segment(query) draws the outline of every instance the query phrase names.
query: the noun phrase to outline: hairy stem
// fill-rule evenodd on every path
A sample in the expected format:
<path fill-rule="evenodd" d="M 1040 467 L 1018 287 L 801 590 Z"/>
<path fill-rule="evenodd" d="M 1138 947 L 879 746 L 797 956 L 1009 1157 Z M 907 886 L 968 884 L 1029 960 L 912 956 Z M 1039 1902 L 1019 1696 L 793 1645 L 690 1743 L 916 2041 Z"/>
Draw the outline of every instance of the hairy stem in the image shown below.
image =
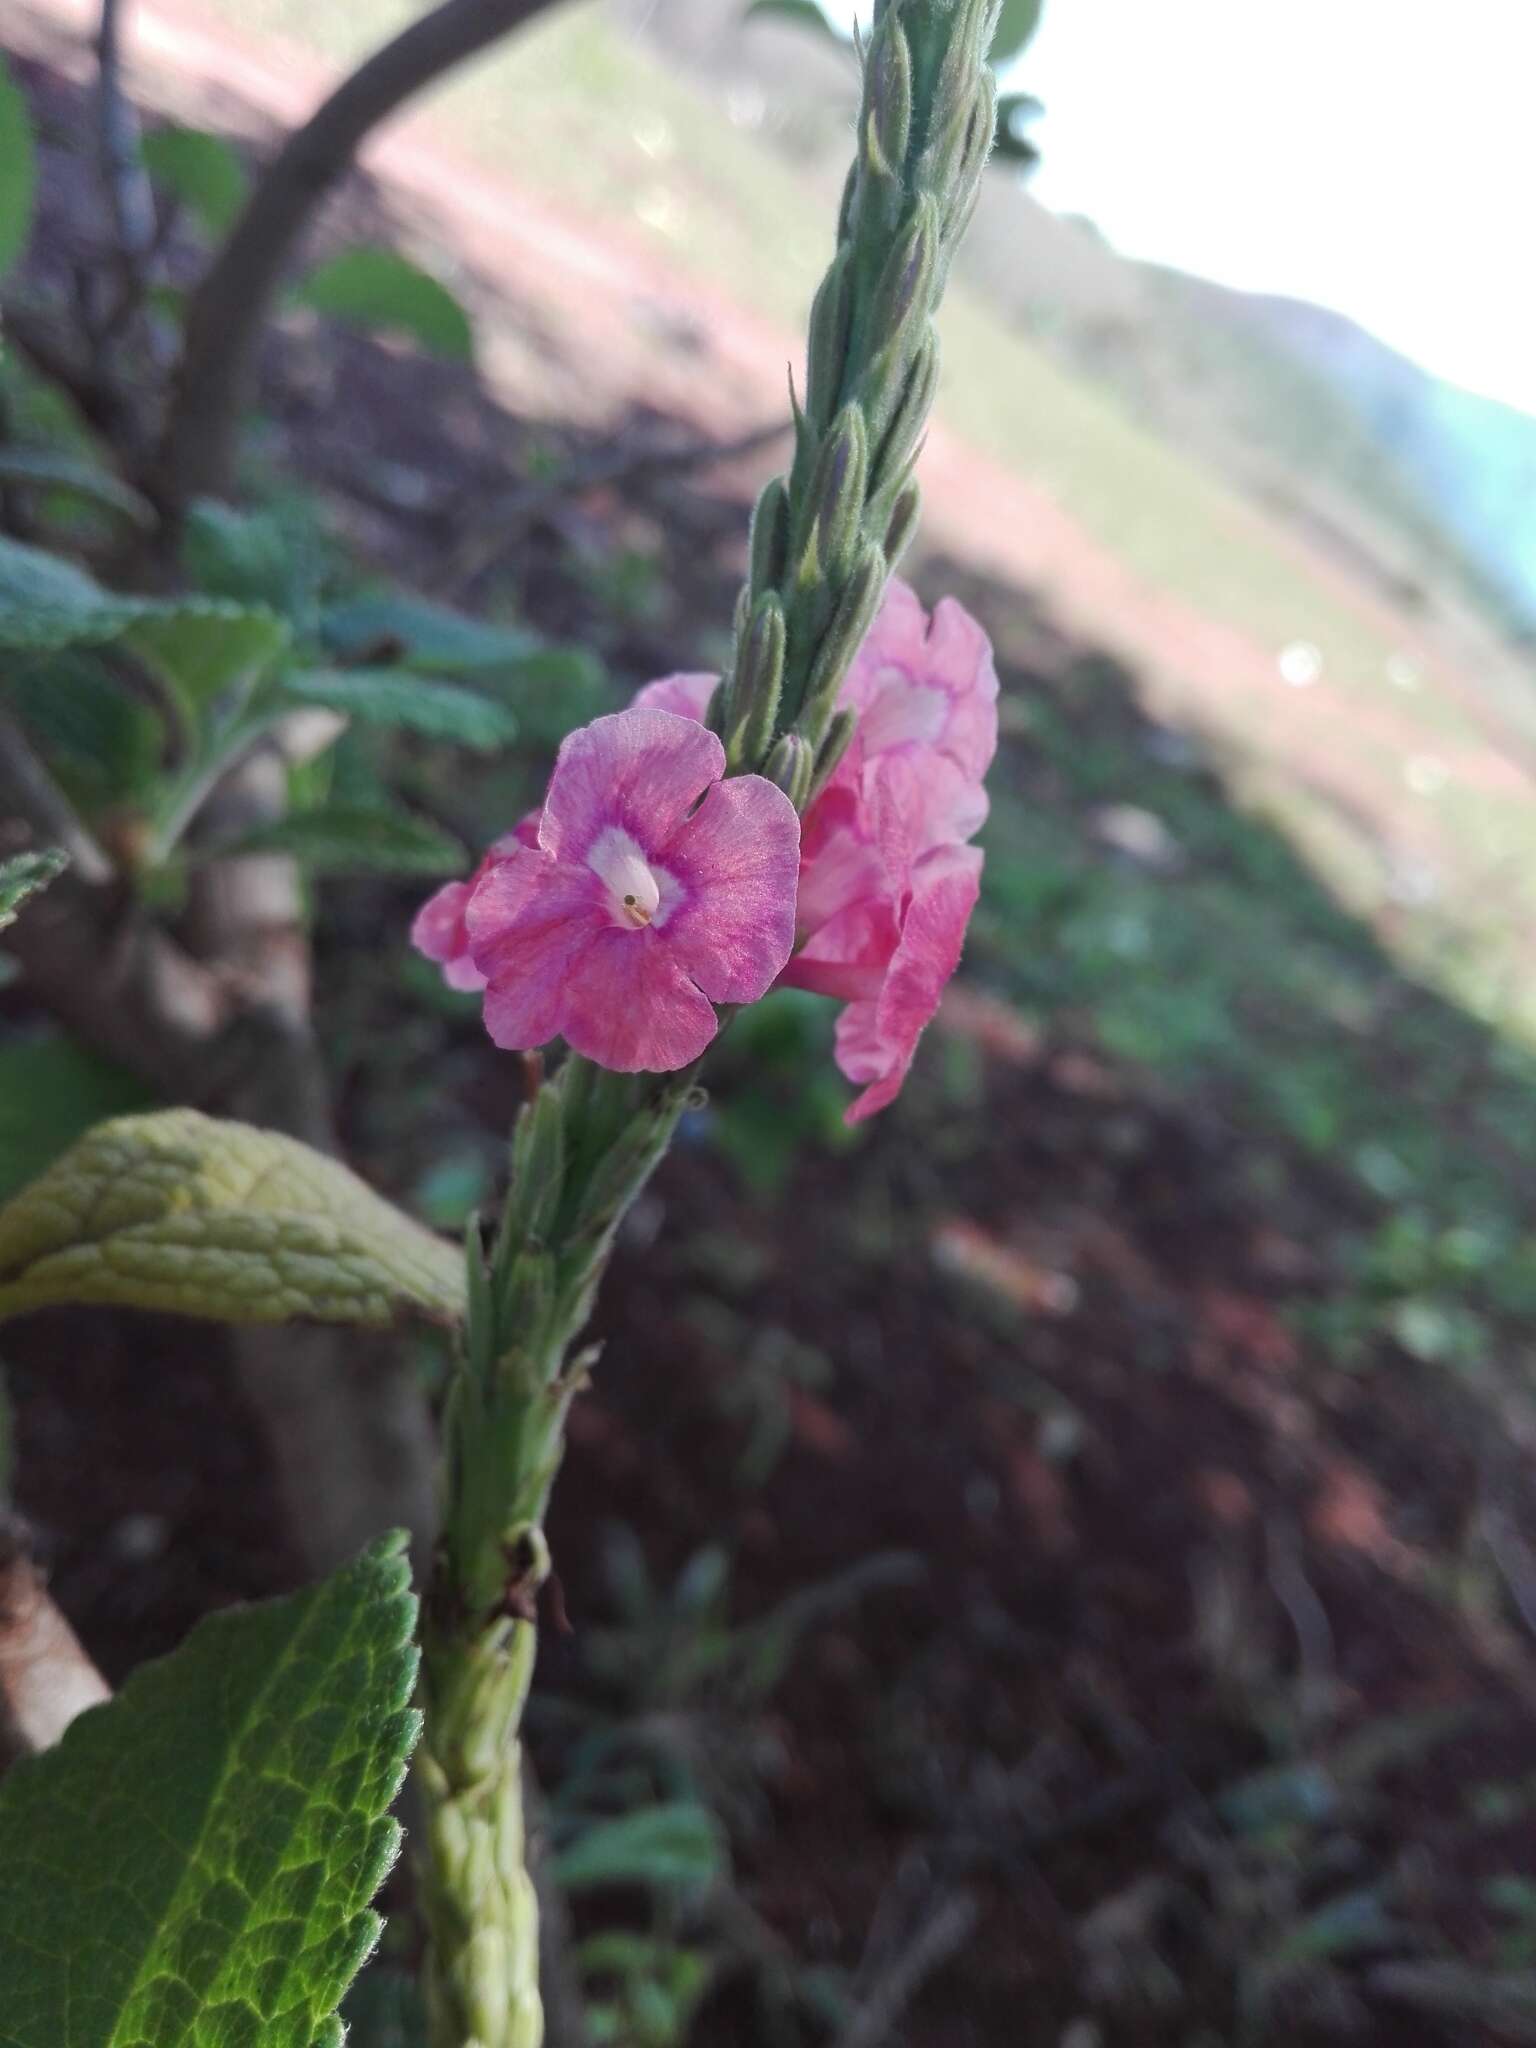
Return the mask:
<path fill-rule="evenodd" d="M 189 502 L 198 495 L 228 495 L 233 475 L 240 415 L 252 380 L 256 350 L 288 262 L 317 206 L 347 170 L 364 138 L 407 99 L 540 12 L 550 0 L 445 0 L 366 60 L 285 143 L 188 303 L 183 357 L 154 469 L 145 486 L 172 529 Z"/>
<path fill-rule="evenodd" d="M 573 1055 L 521 1113 L 513 1136 L 511 1184 L 497 1236 L 487 1256 L 475 1236 L 468 1247 L 470 1311 L 465 1350 L 443 1417 L 443 1530 L 423 1612 L 422 1700 L 426 1719 L 417 1780 L 427 1813 L 422 1883 L 430 1940 L 428 1975 L 433 2048 L 538 2048 L 543 2029 L 538 1980 L 538 1912 L 524 1857 L 519 1729 L 535 1653 L 537 1600 L 550 1566 L 541 1524 L 563 1449 L 565 1416 L 592 1360 L 576 1350 L 620 1223 L 664 1154 L 692 1091 L 692 1076 L 634 1077 L 610 1074 Z"/>

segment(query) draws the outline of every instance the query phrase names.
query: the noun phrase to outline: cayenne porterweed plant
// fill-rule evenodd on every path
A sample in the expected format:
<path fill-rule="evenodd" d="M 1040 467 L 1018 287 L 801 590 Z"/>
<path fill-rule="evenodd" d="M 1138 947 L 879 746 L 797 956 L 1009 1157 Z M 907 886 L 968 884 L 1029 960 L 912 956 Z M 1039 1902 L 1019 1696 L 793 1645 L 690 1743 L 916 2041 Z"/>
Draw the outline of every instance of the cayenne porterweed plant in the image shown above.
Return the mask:
<path fill-rule="evenodd" d="M 857 142 L 829 269 L 815 299 L 791 468 L 759 498 L 726 674 L 666 676 L 563 741 L 542 804 L 420 910 L 412 938 L 455 988 L 480 990 L 489 1037 L 526 1060 L 534 1089 L 512 1132 L 510 1184 L 497 1219 L 470 1227 L 462 1258 L 300 1138 L 179 1108 L 101 1123 L 0 1210 L 0 1316 L 67 1300 L 165 1308 L 237 1322 L 389 1323 L 411 1310 L 452 1327 L 456 1348 L 441 1420 L 440 1525 L 420 1609 L 419 1880 L 429 1937 L 424 1971 L 432 2048 L 536 2048 L 542 2036 L 536 1896 L 525 1853 L 521 1732 L 550 1557 L 543 1526 L 570 1409 L 596 1362 L 583 1337 L 618 1229 L 697 1095 L 703 1057 L 735 1011 L 782 983 L 840 1002 L 834 1049 L 859 1122 L 892 1103 L 956 963 L 979 888 L 985 774 L 996 746 L 996 677 L 985 636 L 952 600 L 929 615 L 891 573 L 918 524 L 916 464 L 938 376 L 935 314 L 993 144 L 996 86 L 986 61 L 997 0 L 881 0 L 865 47 Z M 315 1794 L 302 1853 L 263 1872 L 259 1825 L 238 1869 L 220 1868 L 228 1827 L 181 1864 L 165 1856 L 164 1909 L 191 1900 L 192 1922 L 140 1929 L 160 1999 L 197 2014 L 193 1950 L 226 2030 L 164 2026 L 138 2005 L 142 1956 L 118 1990 L 133 2018 L 101 2040 L 254 2038 L 302 1978 L 305 2016 L 261 2039 L 334 2041 L 333 1996 L 368 1947 L 367 1901 L 394 1846 L 384 1811 L 413 1729 L 400 1697 L 404 1603 L 396 1545 L 265 1625 L 292 1683 L 263 1694 L 260 1643 L 248 1650 L 249 1727 L 231 1690 L 224 1746 L 204 1744 L 208 1774 L 259 1755 L 273 1785 Z M 230 703 L 246 716 L 265 641 L 234 659 L 235 621 L 216 606 L 111 595 L 54 567 L 12 560 L 35 647 L 130 641 L 172 676 L 220 746 Z M 110 1716 L 129 1717 L 133 1686 L 57 1751 L 21 1767 L 0 1796 L 0 1830 L 46 1826 L 52 1765 L 75 1778 L 76 1811 L 111 1759 Z M 274 1894 L 267 1921 L 294 1929 L 226 1965 L 197 1888 L 204 1877 Z M 320 1967 L 294 1962 L 339 1860 L 322 1814 L 355 1810 L 367 1844 Z M 304 1654 L 315 1632 L 335 1637 L 334 1685 L 379 1666 L 388 1684 L 354 1702 L 355 1730 Z M 35 863 L 4 880 L 19 920 L 60 921 L 69 891 Z M 0 1917 L 0 1970 L 45 1971 L 22 1886 Z M 85 845 L 59 802 L 59 846 L 74 858 Z M 130 1765 L 132 1800 L 152 1811 L 152 1789 Z M 567 1048 L 547 1079 L 543 1048 Z"/>

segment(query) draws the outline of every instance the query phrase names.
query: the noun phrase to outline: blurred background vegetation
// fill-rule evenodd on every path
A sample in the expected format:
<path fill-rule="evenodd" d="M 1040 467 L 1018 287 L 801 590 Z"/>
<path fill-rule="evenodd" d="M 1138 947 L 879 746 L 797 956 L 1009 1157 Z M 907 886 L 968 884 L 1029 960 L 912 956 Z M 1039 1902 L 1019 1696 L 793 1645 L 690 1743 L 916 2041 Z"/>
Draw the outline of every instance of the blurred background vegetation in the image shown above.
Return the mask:
<path fill-rule="evenodd" d="M 1439 379 L 1334 311 L 1136 261 L 1031 196 L 1023 148 L 995 171 L 944 319 L 945 369 L 913 581 L 970 605 L 995 639 L 1004 693 L 984 892 L 963 969 L 900 1104 L 867 1133 L 846 1133 L 824 1006 L 784 993 L 739 1020 L 712 1067 L 710 1100 L 632 1220 L 602 1312 L 603 1369 L 577 1410 L 552 1533 L 570 1632 L 546 1631 L 533 1735 L 590 2042 L 1212 2048 L 1215 2043 L 1536 2041 L 1533 1417 L 1536 1137 L 1536 701 L 1529 678 L 1536 421 Z M 827 246 L 855 91 L 849 50 L 793 11 L 718 0 L 584 0 L 546 15 L 383 134 L 317 222 L 267 340 L 233 508 L 189 518 L 177 574 L 194 595 L 273 609 L 289 635 L 260 701 L 330 721 L 284 760 L 282 818 L 146 852 L 190 741 L 117 633 L 8 655 L 0 696 L 155 919 L 191 945 L 200 865 L 259 849 L 295 862 L 333 1132 L 372 1179 L 450 1233 L 495 1190 L 521 1077 L 404 941 L 414 902 L 528 808 L 561 735 L 659 673 L 721 662 L 752 490 L 783 458 L 784 377 Z M 11 0 L 4 40 L 39 166 L 34 223 L 4 286 L 15 341 L 51 320 L 66 360 L 18 345 L 0 357 L 0 523 L 12 547 L 56 549 L 117 581 L 146 407 L 173 364 L 185 296 L 278 134 L 414 5 L 144 0 L 129 14 L 127 76 L 158 221 L 145 295 L 115 327 L 83 4 Z M 6 1332 L 15 1498 L 53 1546 L 56 1594 L 110 1675 L 172 1643 L 204 1608 L 295 1582 L 306 1562 L 274 1461 L 219 1344 L 190 1326 L 50 1313 Z M 92 1121 L 162 1088 L 68 1037 L 14 968 L 0 987 L 0 1195 Z M 354 2001 L 364 2048 L 418 2041 L 404 1910 Z"/>

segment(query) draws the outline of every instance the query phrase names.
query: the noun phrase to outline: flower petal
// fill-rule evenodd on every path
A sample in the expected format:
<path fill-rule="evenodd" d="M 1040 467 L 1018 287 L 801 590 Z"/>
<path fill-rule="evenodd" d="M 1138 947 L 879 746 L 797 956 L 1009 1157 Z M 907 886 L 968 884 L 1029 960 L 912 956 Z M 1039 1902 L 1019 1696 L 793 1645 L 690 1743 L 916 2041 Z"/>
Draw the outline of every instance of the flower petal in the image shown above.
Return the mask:
<path fill-rule="evenodd" d="M 701 794 L 724 774 L 725 758 L 720 740 L 703 726 L 669 711 L 642 707 L 599 718 L 568 736 L 559 750 L 538 831 L 543 850 L 562 859 L 579 863 L 598 834 L 617 823 L 650 855 L 670 839 Z"/>
<path fill-rule="evenodd" d="M 921 1035 L 959 961 L 968 922 L 978 896 L 982 856 L 978 848 L 945 848 L 919 865 L 899 944 L 877 1000 L 850 1003 L 838 1020 L 835 1049 L 838 1065 L 849 1080 L 866 1085 L 845 1114 L 845 1122 L 854 1125 L 887 1106 L 900 1092 Z"/>
<path fill-rule="evenodd" d="M 702 1054 L 719 1027 L 714 1008 L 683 967 L 674 949 L 664 944 L 665 932 L 625 930 L 609 924 L 572 961 L 561 992 L 559 1030 L 573 1049 L 605 1067 L 618 1072 L 669 1072 L 688 1065 Z"/>
<path fill-rule="evenodd" d="M 564 988 L 579 959 L 592 946 L 607 922 L 598 894 L 599 885 L 590 872 L 561 866 L 539 851 L 518 847 L 488 868 L 475 887 L 464 916 L 472 960 L 487 983 L 484 1010 L 485 1027 L 496 1044 L 510 1050 L 531 1050 L 561 1033 Z"/>
<path fill-rule="evenodd" d="M 800 823 L 788 796 L 763 777 L 745 774 L 717 784 L 658 857 L 682 886 L 678 904 L 655 934 L 710 998 L 719 1003 L 749 1003 L 763 995 L 785 965 L 794 943 Z"/>
<path fill-rule="evenodd" d="M 660 709 L 702 723 L 719 678 L 714 673 L 680 672 L 653 681 L 642 687 L 633 700 L 633 707 Z"/>

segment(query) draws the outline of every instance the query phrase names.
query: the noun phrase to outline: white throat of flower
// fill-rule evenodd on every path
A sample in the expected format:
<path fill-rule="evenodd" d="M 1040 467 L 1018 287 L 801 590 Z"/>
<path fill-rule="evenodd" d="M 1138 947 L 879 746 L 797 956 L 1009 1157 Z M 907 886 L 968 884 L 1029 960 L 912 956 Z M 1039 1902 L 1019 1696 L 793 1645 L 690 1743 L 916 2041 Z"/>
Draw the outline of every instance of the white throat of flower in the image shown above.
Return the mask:
<path fill-rule="evenodd" d="M 617 923 L 638 930 L 651 925 L 662 906 L 663 884 L 669 878 L 652 870 L 636 840 L 620 826 L 609 826 L 596 837 L 587 855 L 587 862 L 604 885 L 612 915 Z"/>

